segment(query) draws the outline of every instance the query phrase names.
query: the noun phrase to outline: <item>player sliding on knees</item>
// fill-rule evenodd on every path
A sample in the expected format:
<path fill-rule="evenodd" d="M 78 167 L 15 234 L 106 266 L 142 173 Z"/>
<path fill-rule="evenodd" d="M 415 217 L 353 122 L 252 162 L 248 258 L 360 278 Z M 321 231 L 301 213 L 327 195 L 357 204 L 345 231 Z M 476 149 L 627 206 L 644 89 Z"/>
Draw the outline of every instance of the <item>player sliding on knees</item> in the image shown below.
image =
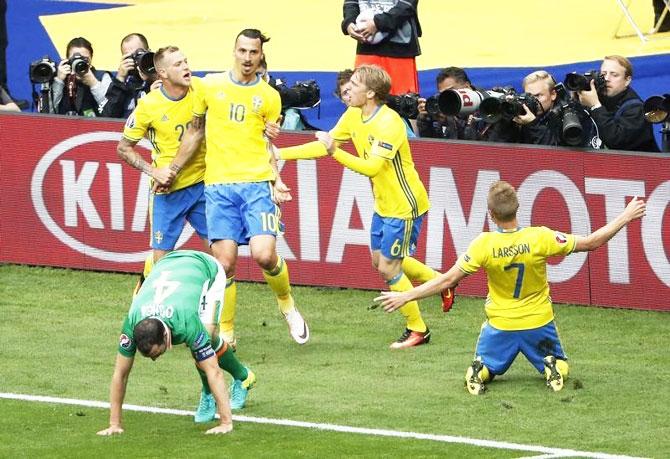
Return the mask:
<path fill-rule="evenodd" d="M 475 358 L 466 373 L 466 388 L 472 395 L 482 394 L 493 377 L 504 374 L 519 353 L 523 354 L 540 373 L 545 375 L 546 385 L 554 391 L 560 391 L 568 375 L 569 367 L 556 328 L 546 271 L 547 257 L 595 250 L 607 242 L 629 223 L 645 215 L 646 204 L 636 197 L 632 199 L 622 213 L 609 223 L 585 237 L 558 232 L 545 227 L 520 227 L 517 220 L 518 199 L 515 189 L 506 182 L 498 181 L 491 186 L 488 196 L 488 209 L 497 231 L 483 232 L 474 240 L 449 271 L 411 290 L 403 292 L 383 292 L 374 300 L 380 302 L 386 312 L 393 312 L 408 302 L 427 297 L 455 285 L 465 277 L 482 268 L 486 270 L 488 281 L 488 294 L 485 305 L 487 319 L 482 326 L 475 353 Z"/>
<path fill-rule="evenodd" d="M 202 381 L 202 392 L 199 406 L 195 414 L 195 423 L 212 422 L 218 409 L 220 424 L 205 432 L 209 434 L 227 433 L 233 429 L 231 409 L 241 409 L 245 404 L 248 392 L 256 381 L 254 373 L 239 362 L 231 347 L 218 334 L 218 326 L 220 318 L 226 281 L 226 275 L 220 264 L 211 256 L 201 252 L 182 250 L 168 253 L 156 263 L 134 299 L 123 324 L 110 391 L 110 414 L 109 427 L 97 433 L 104 436 L 123 433 L 122 418 L 122 406 L 135 355 L 138 350 L 144 356 L 155 360 L 175 345 L 184 343 L 190 349 Z M 222 368 L 233 376 L 229 401 Z"/>

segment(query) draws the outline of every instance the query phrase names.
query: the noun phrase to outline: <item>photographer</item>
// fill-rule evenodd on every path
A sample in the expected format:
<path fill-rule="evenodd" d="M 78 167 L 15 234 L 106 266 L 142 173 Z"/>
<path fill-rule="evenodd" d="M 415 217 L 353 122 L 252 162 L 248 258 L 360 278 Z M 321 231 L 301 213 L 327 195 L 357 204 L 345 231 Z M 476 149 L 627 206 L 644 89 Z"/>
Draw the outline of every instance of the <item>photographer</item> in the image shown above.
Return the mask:
<path fill-rule="evenodd" d="M 106 93 L 107 101 L 102 110 L 102 116 L 117 118 L 127 118 L 136 106 L 139 99 L 150 91 L 157 80 L 155 72 L 145 73 L 137 61 L 140 61 L 150 48 L 146 37 L 139 33 L 131 33 L 123 38 L 121 42 L 121 52 L 122 56 L 118 70 Z M 153 52 L 148 57 L 151 61 L 153 67 Z"/>
<path fill-rule="evenodd" d="M 442 113 L 431 114 L 426 109 L 426 98 L 420 98 L 418 108 L 419 113 L 416 120 L 417 128 L 419 137 L 453 139 L 465 139 L 465 132 L 470 116 L 448 116 Z M 436 78 L 436 86 L 439 94 L 448 89 L 472 89 L 472 85 L 466 73 L 462 68 L 454 67 L 447 67 L 439 72 Z"/>
<path fill-rule="evenodd" d="M 643 103 L 638 95 L 630 86 L 633 74 L 632 66 L 629 60 L 619 55 L 605 56 L 599 71 L 604 78 L 605 86 L 601 92 L 597 91 L 594 79 L 590 83 L 590 90 L 582 90 L 578 92 L 580 103 L 588 109 L 598 128 L 601 139 L 606 147 L 612 149 L 654 152 L 659 152 L 653 133 L 652 125 L 644 119 Z"/>
<path fill-rule="evenodd" d="M 66 51 L 66 59 L 62 60 L 58 66 L 57 73 L 52 86 L 53 105 L 55 113 L 76 116 L 85 116 L 89 117 L 100 116 L 102 107 L 106 101 L 105 95 L 112 79 L 108 73 L 95 70 L 92 66 L 93 49 L 91 43 L 83 37 L 78 37 L 73 39 L 68 43 Z"/>
<path fill-rule="evenodd" d="M 552 75 L 542 69 L 528 74 L 522 81 L 522 85 L 525 92 L 535 98 L 536 102 L 533 111 L 526 104 L 522 105 L 526 113 L 513 118 L 514 122 L 521 126 L 520 139 L 521 143 L 556 146 L 576 146 L 585 147 L 589 146 L 598 147 L 599 143 L 591 143 L 593 136 L 593 122 L 585 111 L 571 102 L 569 95 L 565 90 L 559 95 L 556 90 L 556 83 Z"/>

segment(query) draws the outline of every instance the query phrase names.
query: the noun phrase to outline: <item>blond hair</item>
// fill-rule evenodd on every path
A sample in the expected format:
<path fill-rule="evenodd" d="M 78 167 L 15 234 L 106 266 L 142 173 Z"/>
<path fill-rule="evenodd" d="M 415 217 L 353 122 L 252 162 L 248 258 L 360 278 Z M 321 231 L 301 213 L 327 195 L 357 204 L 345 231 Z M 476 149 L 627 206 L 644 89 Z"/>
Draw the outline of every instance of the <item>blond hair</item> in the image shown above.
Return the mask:
<path fill-rule="evenodd" d="M 554 90 L 556 83 L 552 75 L 544 70 L 537 70 L 527 75 L 522 81 L 522 85 L 525 90 L 526 85 L 539 81 L 545 81 L 550 92 Z"/>
<path fill-rule="evenodd" d="M 631 77 L 632 79 L 633 74 L 633 70 L 631 62 L 625 57 L 620 55 L 611 55 L 606 57 L 605 55 L 604 60 L 612 60 L 616 62 L 620 65 L 625 69 L 625 77 Z"/>
<path fill-rule="evenodd" d="M 354 70 L 354 75 L 357 75 L 358 78 L 367 88 L 375 93 L 375 99 L 379 102 L 385 101 L 390 91 L 391 85 L 391 79 L 389 75 L 385 70 L 378 66 L 372 65 L 362 65 Z"/>
<path fill-rule="evenodd" d="M 154 66 L 157 68 L 162 66 L 165 56 L 172 53 L 179 51 L 179 48 L 176 46 L 167 46 L 161 48 L 155 53 L 154 58 Z"/>
<path fill-rule="evenodd" d="M 509 222 L 516 218 L 516 214 L 519 206 L 517 195 L 515 190 L 508 182 L 502 181 L 497 181 L 490 186 L 487 202 L 489 210 L 494 218 L 501 222 Z"/>

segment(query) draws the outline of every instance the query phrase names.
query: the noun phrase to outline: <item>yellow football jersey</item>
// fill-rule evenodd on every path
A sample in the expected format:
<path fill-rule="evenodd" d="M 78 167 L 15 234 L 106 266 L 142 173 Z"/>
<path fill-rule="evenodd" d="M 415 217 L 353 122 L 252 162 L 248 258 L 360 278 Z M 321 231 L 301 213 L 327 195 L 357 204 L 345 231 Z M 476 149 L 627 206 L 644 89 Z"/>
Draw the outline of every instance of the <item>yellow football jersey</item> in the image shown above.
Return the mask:
<path fill-rule="evenodd" d="M 281 112 L 280 94 L 260 77 L 250 84 L 242 84 L 235 81 L 230 72 L 207 75 L 203 80 L 203 90 L 198 92 L 192 113 L 198 116 L 206 115 L 206 134 L 207 146 L 205 184 L 255 182 L 273 180 L 275 175 L 270 165 L 270 156 L 264 133 L 266 121 L 277 121 Z"/>
<path fill-rule="evenodd" d="M 488 294 L 485 306 L 487 316 L 492 327 L 503 330 L 522 330 L 540 327 L 554 319 L 549 286 L 547 281 L 546 260 L 550 256 L 571 254 L 575 247 L 575 237 L 543 227 L 528 227 L 510 231 L 484 232 L 475 239 L 457 262 L 459 269 L 468 274 L 472 274 L 482 267 L 486 270 L 488 281 Z"/>
<path fill-rule="evenodd" d="M 169 165 L 176 155 L 182 138 L 192 121 L 192 117 L 194 93 L 198 91 L 201 81 L 198 77 L 192 77 L 191 88 L 185 96 L 178 100 L 172 99 L 164 93 L 163 88 L 151 91 L 139 100 L 137 106 L 126 122 L 123 133 L 124 137 L 133 142 L 138 142 L 146 135 L 153 146 L 152 155 L 152 160 L 154 167 L 164 167 Z M 199 182 L 203 181 L 205 172 L 205 142 L 178 174 L 169 191 L 181 189 Z"/>
<path fill-rule="evenodd" d="M 397 113 L 383 104 L 369 119 L 363 119 L 361 108 L 349 107 L 329 134 L 338 142 L 352 141 L 359 156 L 366 159 L 373 154 L 387 160 L 379 173 L 371 178 L 375 200 L 375 210 L 380 216 L 406 219 L 415 218 L 425 213 L 430 207 L 426 190 L 414 166 L 406 131 L 406 126 Z"/>

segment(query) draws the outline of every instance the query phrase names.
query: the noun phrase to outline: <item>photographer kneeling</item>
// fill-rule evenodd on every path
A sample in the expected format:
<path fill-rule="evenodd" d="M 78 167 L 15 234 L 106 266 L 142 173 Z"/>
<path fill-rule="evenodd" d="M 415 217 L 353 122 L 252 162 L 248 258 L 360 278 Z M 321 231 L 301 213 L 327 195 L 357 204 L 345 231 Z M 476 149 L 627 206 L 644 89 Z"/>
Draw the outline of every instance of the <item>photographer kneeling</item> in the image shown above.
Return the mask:
<path fill-rule="evenodd" d="M 660 152 L 654 138 L 652 125 L 644 118 L 643 102 L 638 95 L 630 86 L 633 74 L 632 66 L 629 60 L 622 56 L 617 55 L 605 56 L 599 72 L 604 77 L 605 85 L 602 92 L 597 91 L 595 81 L 591 79 L 590 90 L 582 90 L 578 92 L 580 103 L 588 109 L 598 128 L 600 136 L 605 146 L 611 149 L 653 152 Z"/>
<path fill-rule="evenodd" d="M 111 82 L 111 76 L 106 72 L 101 72 L 92 67 L 93 48 L 90 42 L 82 37 L 76 37 L 69 42 L 66 49 L 67 58 L 61 61 L 57 69 L 57 73 L 52 86 L 53 107 L 51 112 L 68 115 L 93 117 L 101 115 L 101 111 L 106 101 L 105 95 Z"/>
<path fill-rule="evenodd" d="M 573 146 L 599 148 L 600 143 L 594 135 L 594 129 L 593 122 L 587 113 L 577 103 L 572 101 L 568 93 L 561 87 L 560 93 L 557 92 L 557 85 L 552 75 L 542 69 L 531 73 L 523 79 L 522 84 L 524 91 L 536 99 L 535 107 L 528 107 L 525 103 L 523 107 L 526 113 L 513 118 L 514 122 L 521 126 L 520 143 L 555 146 Z"/>

